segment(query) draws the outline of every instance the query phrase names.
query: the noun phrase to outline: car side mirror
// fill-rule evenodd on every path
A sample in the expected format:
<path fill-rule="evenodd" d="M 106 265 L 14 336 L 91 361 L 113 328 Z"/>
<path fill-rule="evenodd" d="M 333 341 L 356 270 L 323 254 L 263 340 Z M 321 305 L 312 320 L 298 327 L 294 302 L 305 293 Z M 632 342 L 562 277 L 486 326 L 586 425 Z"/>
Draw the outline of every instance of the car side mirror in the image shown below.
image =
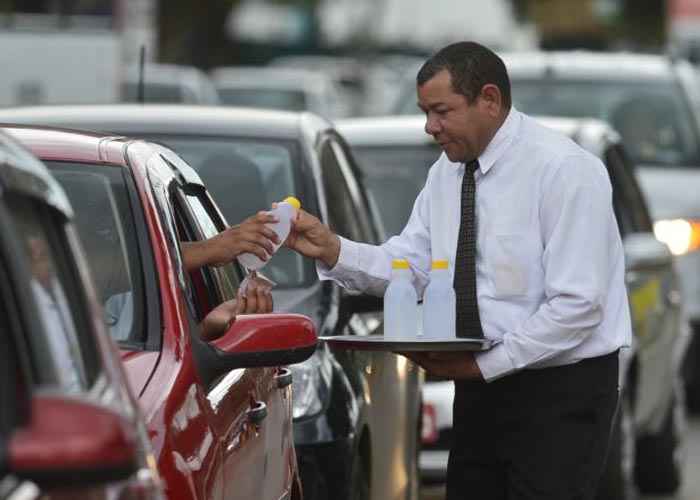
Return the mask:
<path fill-rule="evenodd" d="M 89 402 L 50 395 L 35 395 L 32 399 L 29 424 L 11 435 L 7 445 L 7 464 L 12 474 L 40 485 L 50 486 L 58 482 L 62 484 L 83 485 L 123 480 L 135 473 L 138 468 L 136 437 L 129 427 L 128 421 L 117 413 Z"/>
<path fill-rule="evenodd" d="M 625 255 L 626 267 L 626 271 L 634 271 L 653 268 L 665 267 L 671 265 L 673 257 L 667 245 L 657 240 L 652 232 L 644 232 L 642 233 L 633 233 L 626 236 L 623 243 Z"/>

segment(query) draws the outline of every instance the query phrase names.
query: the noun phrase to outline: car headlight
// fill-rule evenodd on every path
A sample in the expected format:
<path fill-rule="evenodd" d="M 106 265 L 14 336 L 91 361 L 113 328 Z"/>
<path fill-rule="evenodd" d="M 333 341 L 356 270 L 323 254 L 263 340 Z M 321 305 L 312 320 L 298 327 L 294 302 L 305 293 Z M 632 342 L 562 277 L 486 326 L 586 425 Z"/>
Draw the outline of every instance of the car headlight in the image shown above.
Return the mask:
<path fill-rule="evenodd" d="M 666 243 L 673 255 L 682 255 L 700 248 L 700 221 L 683 219 L 675 219 L 673 220 L 660 220 L 654 223 L 654 234 L 659 241 Z"/>
<path fill-rule="evenodd" d="M 289 366 L 293 376 L 293 388 L 292 397 L 293 419 L 313 416 L 321 411 L 330 391 L 330 387 L 332 375 L 332 363 L 326 349 L 320 346 L 315 353 L 304 362 Z"/>

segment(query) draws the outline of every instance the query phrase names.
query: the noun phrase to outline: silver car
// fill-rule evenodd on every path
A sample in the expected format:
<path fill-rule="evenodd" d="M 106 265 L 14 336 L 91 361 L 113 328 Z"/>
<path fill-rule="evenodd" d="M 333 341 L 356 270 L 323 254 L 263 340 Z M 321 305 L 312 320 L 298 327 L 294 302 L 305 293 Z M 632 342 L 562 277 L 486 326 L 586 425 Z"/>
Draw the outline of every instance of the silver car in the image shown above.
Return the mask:
<path fill-rule="evenodd" d="M 604 498 L 624 498 L 635 490 L 634 482 L 644 491 L 668 492 L 677 489 L 680 483 L 680 436 L 683 425 L 683 394 L 679 383 L 680 361 L 685 345 L 681 319 L 679 286 L 668 248 L 654 237 L 651 219 L 618 135 L 604 122 L 594 120 L 548 119 L 541 120 L 547 125 L 559 130 L 605 161 L 613 183 L 614 207 L 625 246 L 627 270 L 626 276 L 634 326 L 634 346 L 623 351 L 621 375 L 624 396 L 616 425 L 612 448 L 600 496 Z M 423 186 L 430 166 L 440 155 L 440 149 L 423 130 L 424 118 L 419 116 L 406 116 L 338 121 L 337 128 L 350 144 L 363 172 L 369 190 L 381 195 L 375 197 L 389 235 L 400 232 L 409 216 L 415 197 Z M 440 482 L 445 480 L 448 452 L 451 443 L 453 382 L 428 377 L 423 387 L 423 449 L 420 456 L 421 475 L 425 482 Z"/>
<path fill-rule="evenodd" d="M 641 187 L 649 202 L 657 238 L 665 242 L 676 257 L 686 313 L 694 332 L 700 331 L 700 119 L 697 106 L 700 83 L 692 66 L 687 62 L 662 56 L 624 54 L 556 53 L 504 54 L 512 82 L 513 102 L 517 108 L 530 114 L 599 118 L 608 121 L 621 135 L 631 161 L 639 167 L 636 171 Z M 700 411 L 700 346 L 697 333 L 690 349 L 685 370 L 689 408 L 693 411 Z"/>

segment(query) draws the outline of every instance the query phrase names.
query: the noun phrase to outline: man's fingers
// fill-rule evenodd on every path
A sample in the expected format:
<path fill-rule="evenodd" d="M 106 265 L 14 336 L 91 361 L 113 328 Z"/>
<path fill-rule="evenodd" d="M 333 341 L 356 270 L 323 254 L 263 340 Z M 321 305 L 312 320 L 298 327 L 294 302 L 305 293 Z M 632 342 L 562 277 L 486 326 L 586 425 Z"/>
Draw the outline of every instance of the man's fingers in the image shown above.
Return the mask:
<path fill-rule="evenodd" d="M 249 291 L 246 296 L 246 306 L 245 310 L 246 314 L 254 314 L 257 312 L 258 304 L 257 298 L 257 294 Z"/>
<path fill-rule="evenodd" d="M 241 247 L 243 251 L 242 253 L 246 252 L 255 254 L 259 258 L 264 261 L 269 260 L 270 253 L 265 250 L 265 248 L 256 243 L 248 241 L 241 241 Z"/>

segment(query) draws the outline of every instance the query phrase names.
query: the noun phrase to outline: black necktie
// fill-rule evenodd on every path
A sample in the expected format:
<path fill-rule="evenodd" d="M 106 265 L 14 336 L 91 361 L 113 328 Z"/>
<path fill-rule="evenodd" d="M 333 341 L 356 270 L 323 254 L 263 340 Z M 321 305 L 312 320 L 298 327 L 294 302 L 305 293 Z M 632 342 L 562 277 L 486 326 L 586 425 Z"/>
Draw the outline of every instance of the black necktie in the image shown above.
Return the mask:
<path fill-rule="evenodd" d="M 476 273 L 476 250 L 477 230 L 475 208 L 475 193 L 476 189 L 474 174 L 480 165 L 476 159 L 466 163 L 462 184 L 461 195 L 461 217 L 455 262 L 454 283 L 456 298 L 456 337 L 464 337 L 483 338 L 477 300 Z"/>

